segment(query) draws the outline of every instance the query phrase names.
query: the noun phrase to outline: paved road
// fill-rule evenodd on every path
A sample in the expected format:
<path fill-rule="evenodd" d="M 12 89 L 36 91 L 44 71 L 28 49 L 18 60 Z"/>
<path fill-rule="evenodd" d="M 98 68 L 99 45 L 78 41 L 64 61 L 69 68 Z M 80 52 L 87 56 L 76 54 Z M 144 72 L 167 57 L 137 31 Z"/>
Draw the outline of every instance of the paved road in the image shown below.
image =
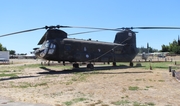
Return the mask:
<path fill-rule="evenodd" d="M 0 97 L 0 106 L 49 106 L 51 105 L 39 104 L 33 104 L 20 102 L 14 102 L 4 97 Z"/>

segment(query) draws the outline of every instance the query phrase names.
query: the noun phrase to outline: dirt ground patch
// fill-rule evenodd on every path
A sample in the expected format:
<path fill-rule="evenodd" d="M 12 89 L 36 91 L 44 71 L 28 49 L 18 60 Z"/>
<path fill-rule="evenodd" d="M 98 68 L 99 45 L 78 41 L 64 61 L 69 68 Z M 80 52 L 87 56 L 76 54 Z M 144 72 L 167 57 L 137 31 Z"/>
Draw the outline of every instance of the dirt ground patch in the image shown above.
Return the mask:
<path fill-rule="evenodd" d="M 17 101 L 29 103 L 41 103 L 50 105 L 55 106 L 114 106 L 118 105 L 127 106 L 179 106 L 180 104 L 179 99 L 180 101 L 180 84 L 176 79 L 172 77 L 168 70 L 162 69 L 154 69 L 152 70 L 140 68 L 133 68 L 121 66 L 117 68 L 113 68 L 110 66 L 100 69 L 96 67 L 94 71 L 88 70 L 82 67 L 78 70 L 67 70 L 61 66 L 44 67 L 38 68 L 40 67 L 36 66 L 19 69 L 8 68 L 11 66 L 17 67 L 16 64 L 12 65 L 0 66 L 1 70 L 0 71 L 2 73 L 16 73 L 16 76 L 6 76 L 0 77 L 0 95 L 5 97 L 12 98 L 13 101 Z M 31 63 L 40 63 L 40 61 L 35 60 L 31 60 L 31 62 L 27 62 L 23 61 L 21 65 L 18 62 L 18 66 L 25 66 Z"/>

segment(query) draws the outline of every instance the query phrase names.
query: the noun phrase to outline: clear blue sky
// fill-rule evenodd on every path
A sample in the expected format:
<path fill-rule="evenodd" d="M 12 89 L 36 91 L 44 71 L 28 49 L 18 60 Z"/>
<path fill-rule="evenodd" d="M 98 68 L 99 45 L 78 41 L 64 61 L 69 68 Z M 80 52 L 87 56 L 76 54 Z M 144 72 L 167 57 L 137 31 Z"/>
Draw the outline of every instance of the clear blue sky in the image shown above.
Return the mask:
<path fill-rule="evenodd" d="M 180 0 L 0 0 L 0 35 L 18 31 L 30 29 L 34 28 L 43 27 L 47 25 L 61 25 L 84 26 L 94 27 L 113 28 L 129 27 L 146 26 L 175 26 L 180 27 Z M 0 43 L 9 50 L 14 50 L 18 53 L 30 53 L 34 47 L 40 47 L 36 45 L 45 32 L 47 30 L 39 30 L 37 31 L 29 32 L 0 38 Z M 160 50 L 162 44 L 168 45 L 172 41 L 177 39 L 180 34 L 180 30 L 133 30 L 138 32 L 137 35 L 137 47 L 146 47 L 146 43 L 149 42 L 150 47 Z M 109 42 L 113 42 L 116 32 L 114 31 L 103 31 L 101 32 L 87 34 L 71 36 L 72 38 L 76 38 L 85 39 L 91 38 L 94 40 L 104 41 Z M 63 29 L 69 34 L 84 31 L 83 29 Z"/>

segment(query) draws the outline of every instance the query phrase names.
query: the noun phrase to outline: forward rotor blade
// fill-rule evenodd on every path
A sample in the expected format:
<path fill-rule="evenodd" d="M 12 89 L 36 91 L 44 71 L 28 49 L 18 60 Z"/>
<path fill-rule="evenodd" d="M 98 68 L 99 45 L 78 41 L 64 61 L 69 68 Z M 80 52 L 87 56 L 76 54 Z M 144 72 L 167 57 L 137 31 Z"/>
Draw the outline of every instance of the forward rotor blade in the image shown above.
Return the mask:
<path fill-rule="evenodd" d="M 106 30 L 118 31 L 122 31 L 122 29 L 120 28 L 110 29 L 112 28 L 101 28 L 91 27 L 87 27 L 73 26 L 63 26 L 57 25 L 61 28 L 78 28 L 89 29 L 93 29 Z"/>
<path fill-rule="evenodd" d="M 18 34 L 22 33 L 29 32 L 42 29 L 45 29 L 45 27 L 40 27 L 42 28 L 37 28 L 26 30 L 15 32 L 7 34 L 1 35 L 0 36 L 1 37 L 10 36 L 11 35 Z"/>
<path fill-rule="evenodd" d="M 90 33 L 102 31 L 105 31 L 103 30 L 99 29 L 101 30 L 95 30 L 82 32 L 75 33 L 69 34 L 67 35 L 69 36 L 81 34 Z"/>
<path fill-rule="evenodd" d="M 131 27 L 131 29 L 180 29 L 180 27 Z"/>

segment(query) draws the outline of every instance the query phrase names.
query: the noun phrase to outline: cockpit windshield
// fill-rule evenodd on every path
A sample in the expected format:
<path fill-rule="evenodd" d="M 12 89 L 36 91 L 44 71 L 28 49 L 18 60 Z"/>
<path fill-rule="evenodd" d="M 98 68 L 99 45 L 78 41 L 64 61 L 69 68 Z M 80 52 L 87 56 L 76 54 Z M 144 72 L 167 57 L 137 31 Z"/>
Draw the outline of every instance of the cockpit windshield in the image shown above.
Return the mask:
<path fill-rule="evenodd" d="M 41 49 L 44 49 L 44 53 L 42 54 L 47 54 L 45 53 L 49 54 L 53 54 L 55 50 L 56 46 L 56 45 L 48 40 L 47 41 L 43 41 L 45 42 L 43 43 Z"/>
<path fill-rule="evenodd" d="M 48 41 L 44 41 L 41 48 L 42 49 L 48 48 L 50 44 L 51 43 L 47 40 Z"/>

